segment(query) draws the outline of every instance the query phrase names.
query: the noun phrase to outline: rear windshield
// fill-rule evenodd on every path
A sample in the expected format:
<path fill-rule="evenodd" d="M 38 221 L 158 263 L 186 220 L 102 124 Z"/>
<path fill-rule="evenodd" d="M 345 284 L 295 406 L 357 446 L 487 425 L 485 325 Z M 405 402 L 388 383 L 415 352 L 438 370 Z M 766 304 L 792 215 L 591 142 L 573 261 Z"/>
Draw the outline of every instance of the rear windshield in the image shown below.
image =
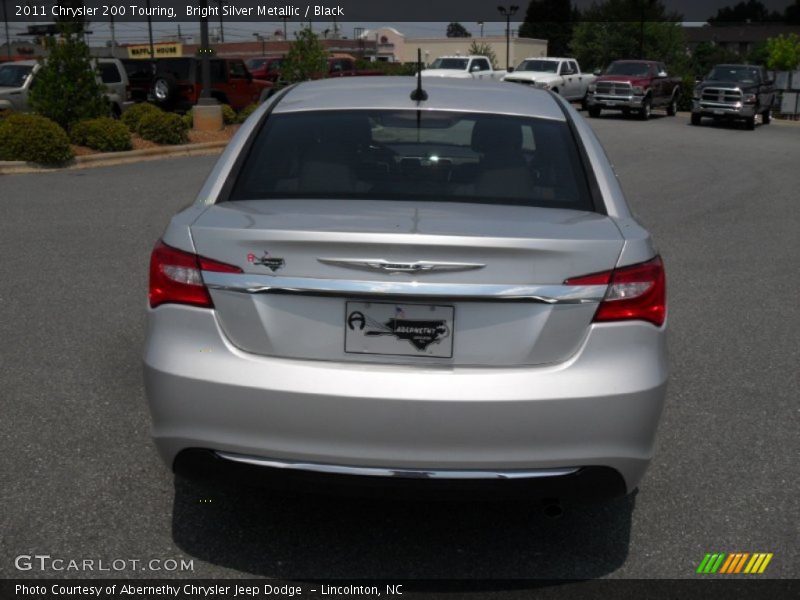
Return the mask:
<path fill-rule="evenodd" d="M 650 72 L 650 65 L 646 63 L 622 62 L 613 62 L 608 68 L 605 74 L 608 75 L 635 76 L 646 77 Z"/>
<path fill-rule="evenodd" d="M 574 140 L 565 122 L 520 117 L 436 111 L 335 111 L 303 112 L 271 115 L 257 135 L 232 188 L 230 200 L 286 198 L 373 199 L 447 201 L 510 204 L 593 210 L 584 172 Z"/>
<path fill-rule="evenodd" d="M 545 72 L 556 73 L 557 68 L 559 63 L 557 61 L 537 60 L 524 60 L 519 66 L 517 70 L 522 71 Z"/>
<path fill-rule="evenodd" d="M 760 79 L 760 70 L 754 67 L 740 66 L 715 66 L 706 79 L 719 81 L 749 83 L 757 83 Z"/>
<path fill-rule="evenodd" d="M 431 64 L 430 69 L 466 70 L 468 62 L 468 59 L 454 58 L 438 58 Z"/>
<path fill-rule="evenodd" d="M 173 75 L 177 80 L 187 80 L 190 78 L 192 62 L 191 59 L 185 59 L 180 58 L 176 59 L 161 59 L 156 62 L 156 69 L 158 73 L 164 74 L 168 73 Z"/>

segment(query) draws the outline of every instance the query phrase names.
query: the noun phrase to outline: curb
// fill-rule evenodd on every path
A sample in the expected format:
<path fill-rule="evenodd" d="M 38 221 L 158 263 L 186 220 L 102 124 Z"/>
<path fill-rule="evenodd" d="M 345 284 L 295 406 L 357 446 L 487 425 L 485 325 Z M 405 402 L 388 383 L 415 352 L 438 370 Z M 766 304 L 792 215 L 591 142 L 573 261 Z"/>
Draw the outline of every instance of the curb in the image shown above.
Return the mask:
<path fill-rule="evenodd" d="M 45 167 L 22 161 L 0 161 L 0 175 L 11 174 L 39 173 L 97 167 L 137 162 L 166 157 L 190 156 L 216 153 L 227 147 L 228 141 L 218 141 L 165 147 L 149 148 L 120 152 L 101 153 L 76 157 L 67 165 L 63 167 Z"/>

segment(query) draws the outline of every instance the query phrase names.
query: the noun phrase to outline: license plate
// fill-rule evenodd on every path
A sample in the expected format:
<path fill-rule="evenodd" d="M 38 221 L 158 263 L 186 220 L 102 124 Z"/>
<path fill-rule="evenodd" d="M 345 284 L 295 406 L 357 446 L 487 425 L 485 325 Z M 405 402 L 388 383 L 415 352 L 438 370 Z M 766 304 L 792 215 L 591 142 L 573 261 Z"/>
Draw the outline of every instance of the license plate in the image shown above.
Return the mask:
<path fill-rule="evenodd" d="M 453 349 L 454 306 L 414 304 L 404 304 L 369 302 L 346 302 L 345 325 L 345 352 L 363 354 L 417 356 L 451 358 Z"/>
<path fill-rule="evenodd" d="M 608 106 L 616 106 L 620 103 L 617 101 L 607 101 L 606 104 Z"/>
<path fill-rule="evenodd" d="M 724 110 L 722 109 L 715 109 L 713 112 L 713 114 L 718 115 L 722 115 L 724 114 Z"/>

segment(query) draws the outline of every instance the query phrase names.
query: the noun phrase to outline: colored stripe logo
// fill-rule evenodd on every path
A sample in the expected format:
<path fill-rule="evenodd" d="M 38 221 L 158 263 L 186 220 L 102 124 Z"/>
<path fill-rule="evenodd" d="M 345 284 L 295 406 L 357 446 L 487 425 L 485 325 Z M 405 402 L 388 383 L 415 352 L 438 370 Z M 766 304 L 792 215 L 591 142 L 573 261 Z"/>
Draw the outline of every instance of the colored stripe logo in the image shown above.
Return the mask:
<path fill-rule="evenodd" d="M 773 557 L 773 553 L 754 553 L 740 552 L 738 553 L 706 553 L 703 559 L 697 568 L 696 573 L 701 574 L 763 574 Z"/>

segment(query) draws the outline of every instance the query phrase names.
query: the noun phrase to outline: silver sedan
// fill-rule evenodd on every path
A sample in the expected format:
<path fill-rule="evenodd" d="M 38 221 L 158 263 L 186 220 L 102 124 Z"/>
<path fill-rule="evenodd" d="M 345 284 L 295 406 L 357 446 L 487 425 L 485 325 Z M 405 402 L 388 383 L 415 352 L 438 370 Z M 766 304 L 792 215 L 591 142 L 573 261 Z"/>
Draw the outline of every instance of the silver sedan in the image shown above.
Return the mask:
<path fill-rule="evenodd" d="M 393 485 L 410 480 L 430 486 L 470 482 L 500 487 L 522 485 L 550 497 L 623 494 L 637 487 L 651 458 L 667 382 L 665 276 L 649 234 L 632 216 L 609 163 L 594 134 L 567 101 L 546 91 L 492 82 L 425 80 L 422 95 L 412 77 L 325 80 L 300 84 L 274 95 L 244 124 L 219 160 L 193 205 L 174 216 L 151 256 L 145 379 L 155 441 L 168 466 L 192 474 L 230 469 L 350 482 L 371 480 Z"/>

